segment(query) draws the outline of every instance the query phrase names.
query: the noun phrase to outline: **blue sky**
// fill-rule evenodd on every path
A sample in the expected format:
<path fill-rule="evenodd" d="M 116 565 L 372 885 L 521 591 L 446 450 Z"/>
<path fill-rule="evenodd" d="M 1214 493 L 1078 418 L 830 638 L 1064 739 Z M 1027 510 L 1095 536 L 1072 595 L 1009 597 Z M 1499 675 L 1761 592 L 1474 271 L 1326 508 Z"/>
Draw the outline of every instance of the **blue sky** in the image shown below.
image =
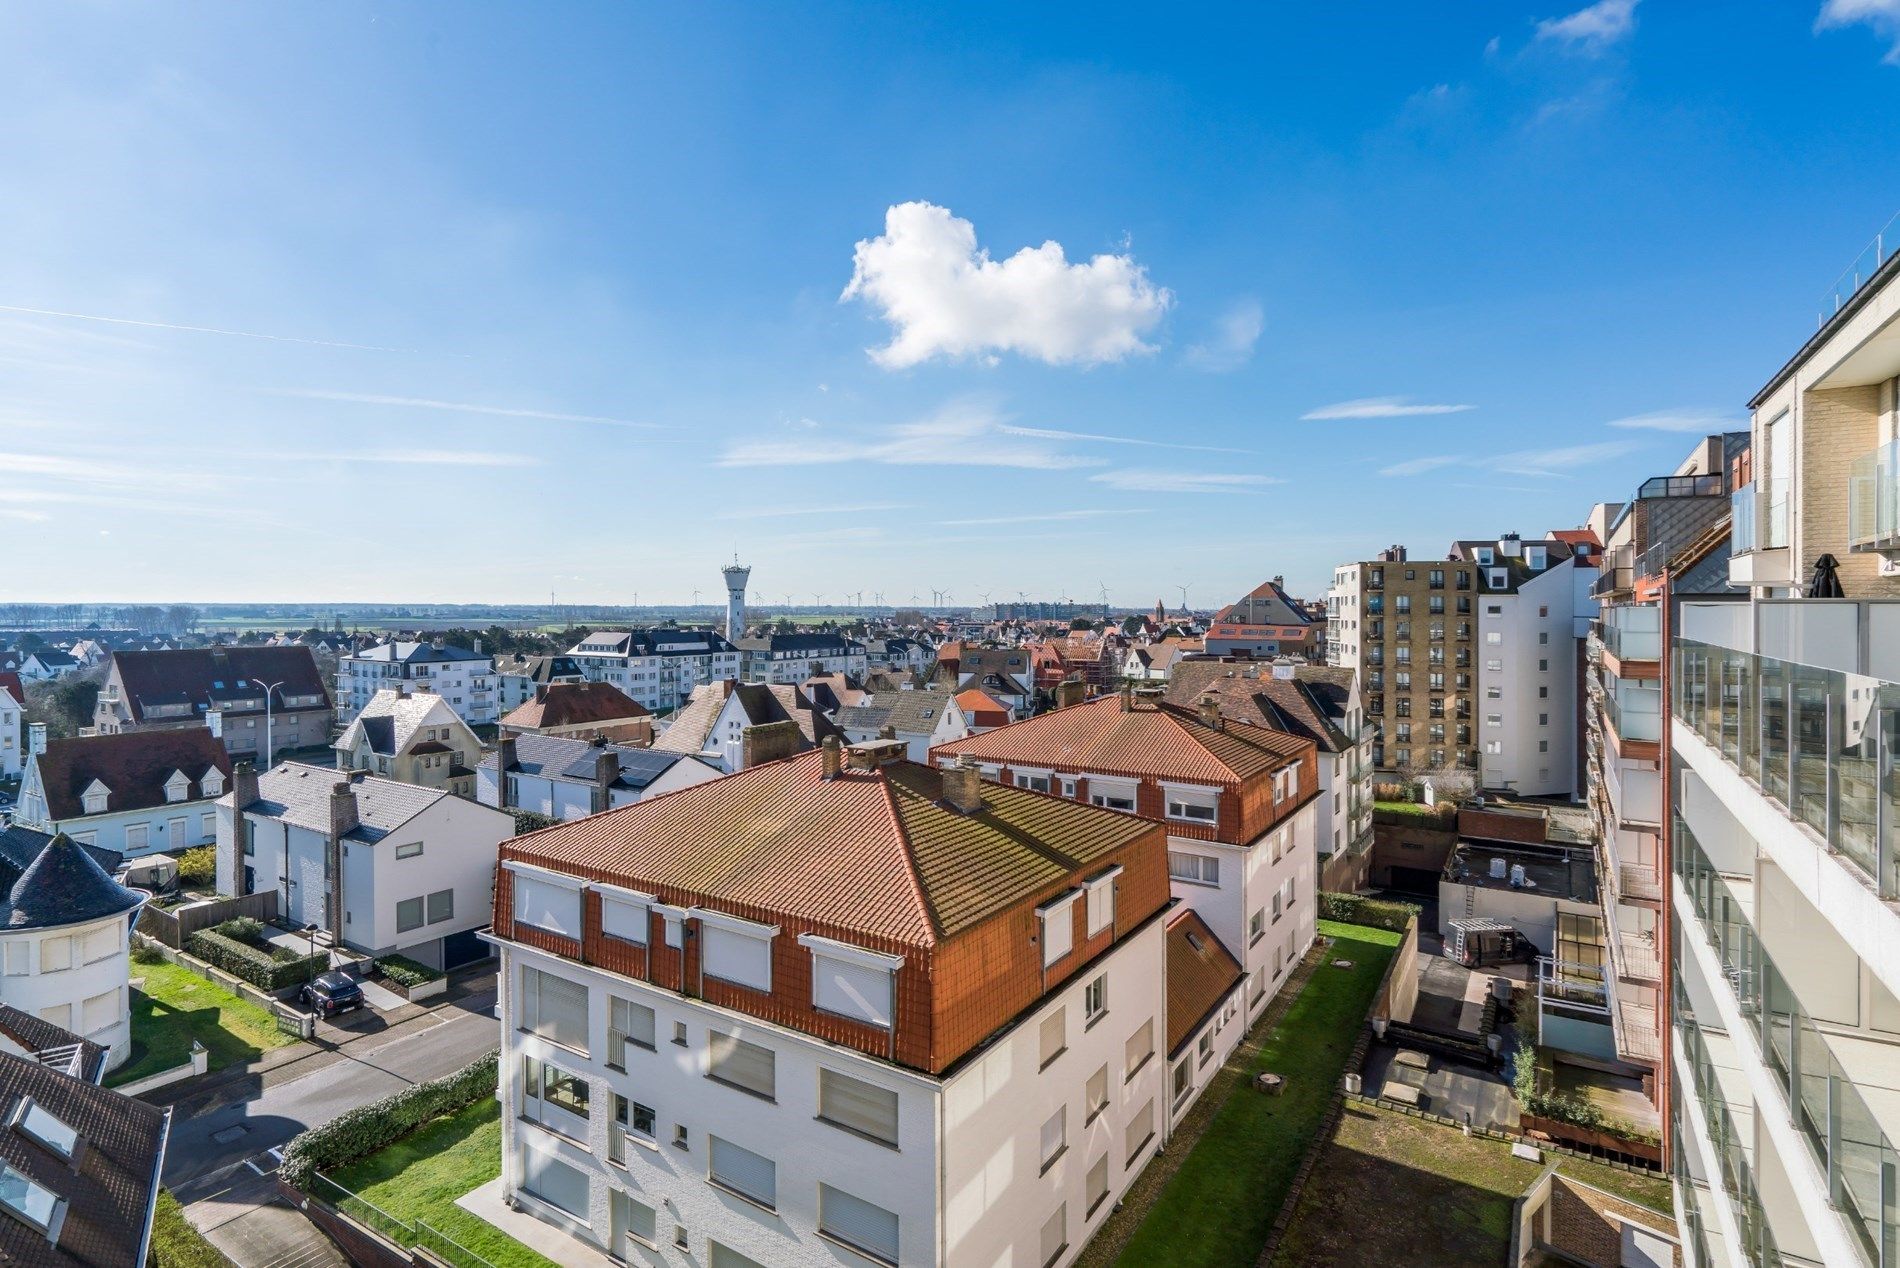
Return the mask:
<path fill-rule="evenodd" d="M 1900 0 L 1757 4 L 1571 3 L 1023 9 L 1019 6 L 0 5 L 0 527 L 11 539 L 0 597 L 54 600 L 686 600 L 737 550 L 762 596 L 1053 594 L 1217 603 L 1275 572 L 1317 595 L 1335 563 L 1397 540 L 1432 551 L 1454 537 L 1568 526 L 1681 458 L 1695 427 L 1728 419 L 1808 333 L 1831 282 L 1900 205 L 1890 154 L 1900 102 Z"/>

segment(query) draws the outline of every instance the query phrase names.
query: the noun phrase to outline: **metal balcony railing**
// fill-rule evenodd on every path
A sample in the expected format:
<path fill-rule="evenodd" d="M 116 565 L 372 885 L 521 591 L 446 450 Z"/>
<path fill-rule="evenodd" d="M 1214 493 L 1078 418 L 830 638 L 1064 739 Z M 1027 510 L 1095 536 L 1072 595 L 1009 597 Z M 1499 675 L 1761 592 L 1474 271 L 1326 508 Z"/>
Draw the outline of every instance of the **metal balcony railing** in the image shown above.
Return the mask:
<path fill-rule="evenodd" d="M 1863 287 L 1900 248 L 1900 212 L 1893 217 L 1843 272 L 1823 300 L 1817 315 L 1817 329 L 1825 325 Z M 1895 250 L 1886 249 L 1889 242 L 1895 243 Z"/>

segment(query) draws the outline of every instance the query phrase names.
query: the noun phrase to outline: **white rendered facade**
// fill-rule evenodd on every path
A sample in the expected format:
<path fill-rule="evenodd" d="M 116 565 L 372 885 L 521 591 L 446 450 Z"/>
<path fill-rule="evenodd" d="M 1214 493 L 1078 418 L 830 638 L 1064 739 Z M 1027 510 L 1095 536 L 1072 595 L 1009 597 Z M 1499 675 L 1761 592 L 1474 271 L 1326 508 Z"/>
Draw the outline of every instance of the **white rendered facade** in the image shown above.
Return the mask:
<path fill-rule="evenodd" d="M 22 775 L 25 760 L 22 706 L 6 687 L 0 687 L 0 779 L 12 779 Z"/>
<path fill-rule="evenodd" d="M 339 722 L 346 724 L 355 718 L 379 690 L 405 686 L 411 691 L 439 695 L 472 727 L 497 723 L 501 715 L 501 698 L 493 658 L 451 647 L 395 642 L 338 658 L 336 701 Z"/>
<path fill-rule="evenodd" d="M 1588 589 L 1597 571 L 1566 560 L 1525 580 L 1515 593 L 1480 593 L 1477 597 L 1476 685 L 1472 710 L 1480 752 L 1480 785 L 1528 796 L 1575 795 L 1580 793 L 1576 777 L 1579 734 L 1577 696 L 1580 649 L 1597 606 Z"/>
<path fill-rule="evenodd" d="M 44 790 L 40 785 L 37 764 L 29 763 L 19 799 L 16 821 L 27 828 L 46 833 L 65 832 L 77 842 L 119 852 L 129 859 L 157 853 L 176 853 L 216 841 L 215 797 L 224 791 L 221 772 L 208 771 L 204 780 L 207 797 L 192 797 L 193 783 L 179 773 L 165 793 L 176 800 L 141 809 L 118 811 L 111 810 L 111 792 L 99 784 L 82 794 L 82 806 L 98 806 L 100 810 L 56 820 L 50 813 Z"/>
<path fill-rule="evenodd" d="M 593 782 L 551 773 L 509 772 L 509 806 L 567 821 L 596 813 L 593 802 L 597 787 Z M 629 805 L 664 793 L 720 777 L 722 770 L 692 757 L 684 757 L 639 790 L 616 786 L 609 790 L 607 809 Z M 492 762 L 477 769 L 475 799 L 484 806 L 500 807 L 502 791 Z"/>
<path fill-rule="evenodd" d="M 137 909 L 70 925 L 19 930 L 0 928 L 0 1001 L 68 1030 L 109 1049 L 107 1068 L 115 1068 L 128 1057 L 131 1045 L 129 1009 L 129 930 Z"/>
<path fill-rule="evenodd" d="M 979 1268 L 1000 1264 L 1070 1263 L 1165 1137 L 1163 924 L 1157 919 L 1038 1003 L 997 1040 L 939 1079 L 720 1007 L 515 944 L 503 943 L 503 1182 L 525 1209 L 630 1262 L 686 1266 L 723 1262 L 719 1247 L 773 1268 L 887 1263 Z M 524 966 L 587 988 L 585 1045 L 561 1044 L 521 1028 Z M 820 1071 L 843 1075 L 895 1096 L 896 1143 L 869 1138 L 824 1120 L 819 1102 Z M 771 1099 L 708 1078 L 708 1035 L 715 1030 L 771 1050 L 774 1087 Z M 820 1225 L 848 1201 L 870 1204 L 884 1229 L 895 1216 L 895 1255 L 858 1250 Z M 587 1083 L 586 1118 L 524 1094 L 530 1060 L 542 1061 Z M 730 1147 L 772 1164 L 769 1202 L 713 1181 L 711 1151 Z M 652 1010 L 652 1047 L 629 1043 L 617 1061 L 607 1047 L 612 998 Z M 1093 1023 L 1085 1020 L 1085 991 L 1105 975 L 1108 1010 Z M 536 1175 L 549 1178 L 566 1210 L 532 1193 Z M 645 1134 L 621 1129 L 615 1097 L 624 1098 L 630 1124 L 651 1121 Z M 1065 1032 L 1060 1054 L 1048 1057 L 1045 1023 Z M 629 1226 L 651 1228 L 651 1238 L 629 1240 Z M 1052 1256 L 1045 1238 L 1057 1228 L 1061 1243 Z"/>
<path fill-rule="evenodd" d="M 667 713 L 685 704 L 696 686 L 740 677 L 741 655 L 729 641 L 706 631 L 678 631 L 658 629 L 647 631 L 597 631 L 568 651 L 590 681 L 609 683 L 650 710 Z"/>

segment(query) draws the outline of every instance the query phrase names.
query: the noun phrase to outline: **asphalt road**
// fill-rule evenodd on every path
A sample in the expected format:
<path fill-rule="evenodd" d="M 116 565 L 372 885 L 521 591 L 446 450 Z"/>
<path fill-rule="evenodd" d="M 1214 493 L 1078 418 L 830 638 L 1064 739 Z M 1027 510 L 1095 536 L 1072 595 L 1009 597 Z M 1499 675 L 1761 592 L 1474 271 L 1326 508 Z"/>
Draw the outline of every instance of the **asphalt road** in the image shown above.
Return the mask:
<path fill-rule="evenodd" d="M 495 995 L 492 986 L 436 1011 L 437 1025 L 386 1040 L 366 1036 L 338 1048 L 341 1058 L 300 1077 L 292 1076 L 263 1088 L 257 1079 L 241 1079 L 199 1100 L 176 1106 L 163 1179 L 185 1204 L 212 1188 L 218 1179 L 238 1165 L 351 1108 L 389 1095 L 406 1085 L 446 1075 L 499 1045 L 499 1025 L 494 1015 Z"/>

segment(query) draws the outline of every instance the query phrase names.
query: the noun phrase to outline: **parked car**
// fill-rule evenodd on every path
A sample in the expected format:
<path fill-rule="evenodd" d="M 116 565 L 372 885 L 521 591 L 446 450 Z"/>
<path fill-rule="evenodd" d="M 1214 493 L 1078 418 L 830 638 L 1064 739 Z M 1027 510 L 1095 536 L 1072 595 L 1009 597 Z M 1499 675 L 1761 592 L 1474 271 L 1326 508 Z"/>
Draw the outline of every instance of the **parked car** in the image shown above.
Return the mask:
<path fill-rule="evenodd" d="M 329 971 L 319 975 L 304 985 L 300 992 L 300 1000 L 313 1012 L 326 1017 L 365 1006 L 365 999 L 360 985 L 346 974 L 338 971 Z"/>

